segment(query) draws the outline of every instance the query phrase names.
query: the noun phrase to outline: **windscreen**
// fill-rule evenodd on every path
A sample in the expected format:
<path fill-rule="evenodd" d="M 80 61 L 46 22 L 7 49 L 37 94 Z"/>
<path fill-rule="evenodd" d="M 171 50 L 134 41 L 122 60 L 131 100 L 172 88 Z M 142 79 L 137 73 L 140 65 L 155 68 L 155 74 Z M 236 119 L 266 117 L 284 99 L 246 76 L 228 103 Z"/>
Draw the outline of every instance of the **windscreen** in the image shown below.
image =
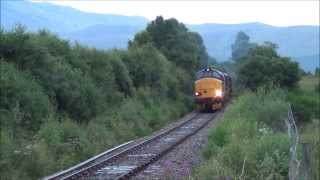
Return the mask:
<path fill-rule="evenodd" d="M 196 79 L 198 80 L 204 78 L 214 78 L 218 79 L 223 80 L 223 78 L 221 74 L 216 71 L 212 70 L 208 71 L 201 71 L 196 74 Z"/>

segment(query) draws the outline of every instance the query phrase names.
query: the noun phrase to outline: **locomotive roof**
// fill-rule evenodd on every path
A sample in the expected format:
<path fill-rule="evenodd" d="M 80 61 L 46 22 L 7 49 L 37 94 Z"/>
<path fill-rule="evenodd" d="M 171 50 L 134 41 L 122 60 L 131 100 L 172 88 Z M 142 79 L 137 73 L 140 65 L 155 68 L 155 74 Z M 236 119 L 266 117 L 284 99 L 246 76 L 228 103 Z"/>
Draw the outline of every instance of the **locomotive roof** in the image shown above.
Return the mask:
<path fill-rule="evenodd" d="M 223 76 L 230 76 L 228 74 L 217 69 L 216 68 L 208 67 L 209 68 L 205 68 L 197 72 L 198 73 L 203 72 L 214 71 L 218 73 Z"/>

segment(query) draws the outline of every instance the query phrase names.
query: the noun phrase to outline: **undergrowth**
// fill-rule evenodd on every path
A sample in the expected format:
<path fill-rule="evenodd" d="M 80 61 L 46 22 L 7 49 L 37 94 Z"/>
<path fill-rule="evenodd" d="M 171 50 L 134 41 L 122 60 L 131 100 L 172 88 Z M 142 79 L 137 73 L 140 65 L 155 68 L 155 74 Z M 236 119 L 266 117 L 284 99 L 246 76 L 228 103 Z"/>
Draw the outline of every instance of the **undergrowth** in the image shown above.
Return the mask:
<path fill-rule="evenodd" d="M 210 179 L 228 176 L 235 178 L 250 179 L 271 179 L 269 178 L 281 179 L 285 178 L 288 172 L 289 148 L 289 139 L 286 133 L 281 132 L 285 127 L 284 117 L 286 119 L 288 103 L 285 100 L 285 91 L 278 89 L 267 91 L 260 89 L 257 93 L 247 92 L 240 96 L 229 106 L 224 114 L 223 118 L 215 128 L 211 130 L 207 147 L 203 150 L 203 154 L 207 161 L 202 165 L 194 170 L 194 175 L 195 179 Z"/>

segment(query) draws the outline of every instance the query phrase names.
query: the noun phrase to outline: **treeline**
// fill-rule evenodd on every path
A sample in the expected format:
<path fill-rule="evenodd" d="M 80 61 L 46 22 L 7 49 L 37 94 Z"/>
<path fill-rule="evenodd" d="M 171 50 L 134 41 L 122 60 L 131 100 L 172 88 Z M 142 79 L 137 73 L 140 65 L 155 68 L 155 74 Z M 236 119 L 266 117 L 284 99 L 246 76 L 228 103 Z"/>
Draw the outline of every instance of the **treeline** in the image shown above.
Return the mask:
<path fill-rule="evenodd" d="M 189 31 L 185 26 L 174 19 L 165 20 L 160 16 L 155 21 L 151 22 L 145 30 L 137 34 L 129 44 L 127 50 L 100 50 L 83 46 L 79 44 L 72 45 L 68 42 L 45 30 L 34 33 L 26 31 L 23 27 L 19 26 L 11 31 L 0 30 L 0 51 L 1 75 L 0 98 L 1 128 L 1 147 L 0 174 L 3 179 L 33 179 L 41 177 L 76 163 L 121 142 L 148 134 L 180 116 L 192 108 L 192 81 L 194 72 L 207 63 L 208 57 L 201 38 L 198 34 Z"/>

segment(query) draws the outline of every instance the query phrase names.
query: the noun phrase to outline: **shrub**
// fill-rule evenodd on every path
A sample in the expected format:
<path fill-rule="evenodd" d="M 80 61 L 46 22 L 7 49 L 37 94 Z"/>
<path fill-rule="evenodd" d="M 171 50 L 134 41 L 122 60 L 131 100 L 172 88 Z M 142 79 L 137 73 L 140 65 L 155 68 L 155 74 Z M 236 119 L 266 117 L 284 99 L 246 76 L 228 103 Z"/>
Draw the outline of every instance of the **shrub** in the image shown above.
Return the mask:
<path fill-rule="evenodd" d="M 295 115 L 299 123 L 309 122 L 313 119 L 311 118 L 320 118 L 319 111 L 318 106 L 319 108 L 320 103 L 319 99 L 318 99 L 313 96 L 308 95 L 302 92 L 303 93 L 290 93 L 288 97 L 290 101 L 292 104 L 292 108 Z"/>
<path fill-rule="evenodd" d="M 6 62 L 2 60 L 0 62 L 1 74 L 0 85 L 0 107 L 1 111 L 4 115 L 4 118 L 1 123 L 4 127 L 17 128 L 17 127 L 24 128 L 28 130 L 34 131 L 38 130 L 42 122 L 52 111 L 52 107 L 49 100 L 48 96 L 44 92 L 41 86 L 31 77 L 27 74 L 18 71 L 15 66 Z"/>
<path fill-rule="evenodd" d="M 274 134 L 271 134 L 265 135 L 259 138 L 256 145 L 256 157 L 258 162 L 262 162 L 259 166 L 259 168 L 258 173 L 261 169 L 262 171 L 269 167 L 269 172 L 266 172 L 265 177 L 266 177 L 270 174 L 266 174 L 269 173 L 276 172 L 285 177 L 288 173 L 289 157 L 289 144 L 290 146 L 289 137 L 284 133 L 278 133 Z M 274 163 L 273 166 L 267 167 L 265 167 L 269 165 L 265 165 L 264 161 L 271 161 Z"/>
<path fill-rule="evenodd" d="M 89 143 L 87 139 L 86 134 L 83 128 L 69 119 L 64 118 L 60 118 L 60 122 L 54 117 L 50 117 L 42 126 L 39 132 L 39 137 L 41 140 L 37 146 L 33 149 L 34 157 L 39 159 L 34 163 L 43 163 L 50 162 L 50 164 L 42 167 L 38 172 L 47 172 L 41 176 L 47 175 L 48 172 L 52 172 L 54 170 L 58 170 L 74 164 L 79 161 L 89 157 L 94 151 L 94 150 L 90 148 Z M 46 154 L 51 156 L 49 158 L 45 158 Z M 34 177 L 39 177 L 38 175 Z"/>
<path fill-rule="evenodd" d="M 113 119 L 109 118 L 111 119 L 106 118 L 106 116 L 110 116 L 110 114 L 105 114 L 105 115 L 97 117 L 97 118 L 89 122 L 85 129 L 87 139 L 90 143 L 90 148 L 91 154 L 95 154 L 100 153 L 106 150 L 106 149 L 115 145 L 120 141 L 115 133 L 115 131 L 106 125 Z"/>
<path fill-rule="evenodd" d="M 319 82 L 319 77 L 315 76 L 304 76 L 300 82 L 299 83 L 299 88 L 289 91 L 288 96 L 288 101 L 292 104 L 292 108 L 295 116 L 297 120 L 300 124 L 304 124 L 310 122 L 315 119 L 319 120 L 320 118 L 320 98 L 319 100 L 320 93 L 316 91 L 314 91 L 315 88 Z"/>

